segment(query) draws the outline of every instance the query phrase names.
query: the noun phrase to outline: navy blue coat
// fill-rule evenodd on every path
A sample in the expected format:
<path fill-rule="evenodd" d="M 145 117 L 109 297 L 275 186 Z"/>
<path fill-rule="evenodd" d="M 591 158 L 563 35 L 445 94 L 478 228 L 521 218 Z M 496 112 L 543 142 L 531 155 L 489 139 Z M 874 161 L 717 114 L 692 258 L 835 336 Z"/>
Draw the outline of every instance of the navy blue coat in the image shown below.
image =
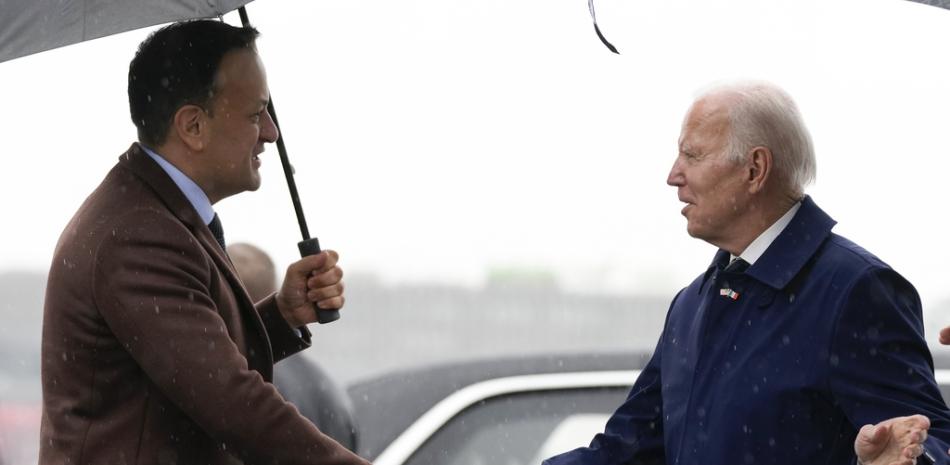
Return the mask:
<path fill-rule="evenodd" d="M 831 230 L 835 222 L 807 197 L 792 221 L 755 264 L 741 274 L 722 271 L 730 255 L 721 249 L 708 269 L 673 299 L 657 349 L 626 399 L 590 445 L 546 460 L 543 465 L 669 464 L 686 465 L 809 465 L 854 463 L 853 443 L 860 427 L 893 417 L 921 413 L 933 421 L 926 447 L 939 463 L 949 463 L 950 415 L 934 380 L 932 359 L 924 338 L 920 299 L 912 285 L 875 256 Z"/>

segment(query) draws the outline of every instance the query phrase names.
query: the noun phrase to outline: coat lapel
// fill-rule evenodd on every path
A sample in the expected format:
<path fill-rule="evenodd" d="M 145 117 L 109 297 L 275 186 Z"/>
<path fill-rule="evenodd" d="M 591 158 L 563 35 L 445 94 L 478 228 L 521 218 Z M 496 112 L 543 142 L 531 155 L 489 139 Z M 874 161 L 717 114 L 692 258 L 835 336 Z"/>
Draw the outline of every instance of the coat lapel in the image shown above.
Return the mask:
<path fill-rule="evenodd" d="M 268 362 L 257 368 L 269 371 L 264 375 L 267 380 L 273 363 L 273 356 L 269 339 L 262 321 L 251 299 L 230 260 L 184 194 L 161 167 L 142 150 L 139 144 L 135 143 L 120 158 L 120 164 L 131 171 L 154 191 L 163 204 L 188 228 L 212 259 L 218 269 L 224 276 L 239 303 L 239 311 L 245 321 L 263 343 Z"/>
<path fill-rule="evenodd" d="M 745 273 L 776 290 L 785 289 L 794 278 L 798 276 L 828 238 L 836 222 L 826 213 L 818 207 L 810 197 L 806 196 L 802 201 L 802 205 L 791 221 L 754 265 L 749 268 Z"/>

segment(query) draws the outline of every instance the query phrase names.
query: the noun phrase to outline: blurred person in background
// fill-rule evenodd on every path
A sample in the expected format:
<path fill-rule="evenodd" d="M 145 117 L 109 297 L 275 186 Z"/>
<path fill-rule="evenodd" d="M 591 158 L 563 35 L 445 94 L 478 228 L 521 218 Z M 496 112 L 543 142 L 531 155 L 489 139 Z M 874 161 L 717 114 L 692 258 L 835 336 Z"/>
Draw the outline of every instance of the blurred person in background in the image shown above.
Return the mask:
<path fill-rule="evenodd" d="M 910 465 L 922 460 L 949 463 L 946 452 L 950 437 L 950 416 L 934 377 L 932 358 L 924 339 L 920 300 L 913 286 L 873 254 L 831 231 L 835 223 L 803 190 L 815 177 L 816 166 L 811 139 L 793 100 L 781 89 L 769 83 L 742 82 L 714 86 L 695 99 L 683 122 L 677 156 L 666 182 L 677 189 L 690 235 L 719 248 L 708 268 L 674 297 L 656 350 L 629 394 L 590 445 L 547 459 L 545 465 L 669 464 L 694 465 L 774 464 L 783 465 L 860 463 L 866 465 Z"/>
<path fill-rule="evenodd" d="M 352 451 L 356 450 L 358 444 L 351 402 L 348 396 L 324 369 L 316 362 L 307 358 L 306 354 L 302 352 L 289 356 L 274 367 L 274 384 L 285 398 L 296 406 L 301 413 L 313 422 L 321 431 Z M 227 245 L 227 250 L 236 270 L 253 301 L 257 302 L 268 298 L 277 291 L 277 274 L 274 262 L 264 250 L 252 244 L 241 242 Z"/>
<path fill-rule="evenodd" d="M 142 43 L 129 67 L 128 86 L 131 115 L 139 137 L 82 205 L 60 237 L 49 272 L 42 337 L 43 414 L 40 443 L 40 464 L 170 463 L 191 464 L 279 463 L 283 464 L 364 465 L 368 463 L 326 435 L 281 396 L 271 383 L 274 363 L 311 346 L 307 324 L 316 321 L 316 311 L 343 306 L 342 271 L 332 250 L 303 258 L 288 267 L 279 291 L 254 304 L 226 254 L 223 227 L 212 206 L 224 198 L 260 187 L 260 156 L 265 144 L 277 141 L 278 131 L 267 109 L 269 93 L 263 65 L 254 47 L 258 31 L 209 20 L 174 23 L 155 32 Z"/>
<path fill-rule="evenodd" d="M 263 250 L 252 244 L 242 242 L 228 245 L 227 250 L 229 256 L 250 297 L 254 302 L 258 302 L 270 296 L 277 291 L 278 277 L 275 265 L 270 256 Z"/>

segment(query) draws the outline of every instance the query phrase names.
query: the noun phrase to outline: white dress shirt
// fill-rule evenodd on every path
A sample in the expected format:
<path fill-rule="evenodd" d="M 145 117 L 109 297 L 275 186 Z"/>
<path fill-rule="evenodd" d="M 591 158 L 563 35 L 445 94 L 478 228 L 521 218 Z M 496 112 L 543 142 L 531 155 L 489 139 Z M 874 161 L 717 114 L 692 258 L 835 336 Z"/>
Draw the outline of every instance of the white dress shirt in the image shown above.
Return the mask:
<path fill-rule="evenodd" d="M 756 262 L 772 243 L 788 225 L 801 206 L 801 202 L 797 202 L 780 218 L 754 240 L 738 257 L 749 263 L 750 266 Z M 731 254 L 731 259 L 733 260 L 737 257 Z"/>

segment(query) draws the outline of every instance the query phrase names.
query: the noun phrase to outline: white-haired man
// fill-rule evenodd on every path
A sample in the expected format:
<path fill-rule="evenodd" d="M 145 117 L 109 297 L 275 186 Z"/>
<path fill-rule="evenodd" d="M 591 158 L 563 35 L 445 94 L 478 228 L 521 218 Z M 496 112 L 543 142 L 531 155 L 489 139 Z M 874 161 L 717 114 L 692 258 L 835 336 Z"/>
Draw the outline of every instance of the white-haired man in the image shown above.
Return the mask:
<path fill-rule="evenodd" d="M 803 191 L 816 172 L 812 143 L 795 103 L 784 91 L 769 83 L 734 83 L 713 87 L 698 96 L 686 115 L 679 140 L 679 153 L 666 181 L 679 193 L 689 234 L 719 248 L 710 266 L 673 299 L 657 349 L 627 398 L 589 445 L 546 460 L 544 465 L 615 464 L 737 465 L 742 464 L 811 465 L 823 464 L 912 465 L 918 456 L 933 457 L 946 450 L 950 434 L 950 416 L 934 379 L 931 357 L 924 339 L 919 298 L 913 286 L 878 258 L 830 230 L 835 223 Z M 938 462 L 947 463 L 945 452 Z"/>

